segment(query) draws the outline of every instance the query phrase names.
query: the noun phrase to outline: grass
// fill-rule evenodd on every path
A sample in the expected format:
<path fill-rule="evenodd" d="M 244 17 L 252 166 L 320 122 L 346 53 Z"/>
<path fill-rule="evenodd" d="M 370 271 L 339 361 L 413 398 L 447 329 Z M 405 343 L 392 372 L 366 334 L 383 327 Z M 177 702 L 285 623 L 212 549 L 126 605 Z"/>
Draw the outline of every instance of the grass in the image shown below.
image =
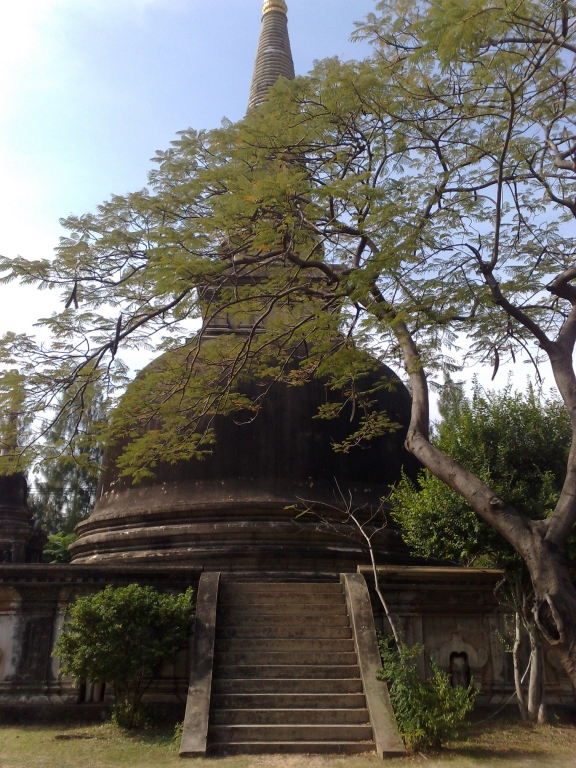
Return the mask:
<path fill-rule="evenodd" d="M 374 755 L 347 758 L 298 755 L 282 756 L 249 756 L 196 759 L 184 762 L 179 758 L 170 732 L 154 731 L 126 733 L 110 725 L 81 727 L 33 726 L 24 727 L 0 727 L 0 768 L 140 768 L 168 768 L 172 766 L 189 766 L 193 768 L 324 768 L 372 768 L 381 763 Z M 500 721 L 477 730 L 472 730 L 466 739 L 452 744 L 437 754 L 414 754 L 392 761 L 396 768 L 408 768 L 417 765 L 428 768 L 537 768 L 576 768 L 576 727 L 563 725 L 531 727 L 513 721 Z"/>

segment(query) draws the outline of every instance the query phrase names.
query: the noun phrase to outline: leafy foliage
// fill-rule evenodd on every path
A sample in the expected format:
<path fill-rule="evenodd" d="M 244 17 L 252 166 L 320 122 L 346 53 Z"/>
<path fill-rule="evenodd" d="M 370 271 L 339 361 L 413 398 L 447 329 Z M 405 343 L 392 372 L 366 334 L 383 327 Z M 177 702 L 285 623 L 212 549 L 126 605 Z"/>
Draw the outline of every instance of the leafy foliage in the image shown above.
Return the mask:
<path fill-rule="evenodd" d="M 410 748 L 415 749 L 431 747 L 438 748 L 448 741 L 458 736 L 465 727 L 465 717 L 473 708 L 477 693 L 472 684 L 466 689 L 459 686 L 451 687 L 449 675 L 431 661 L 432 675 L 425 686 L 418 677 L 417 663 L 424 651 L 424 647 L 419 645 L 409 647 L 403 643 L 397 646 L 388 639 L 380 638 L 379 646 L 383 666 L 378 678 L 387 681 L 391 701 L 401 735 Z"/>
<path fill-rule="evenodd" d="M 66 622 L 53 654 L 61 659 L 61 675 L 72 675 L 75 679 L 93 682 L 104 681 L 114 686 L 116 698 L 116 718 L 119 723 L 131 727 L 138 722 L 142 697 L 150 680 L 158 671 L 162 664 L 173 659 L 178 652 L 187 646 L 193 606 L 193 591 L 190 589 L 176 597 L 160 593 L 151 587 L 130 586 L 120 588 L 107 587 L 97 594 L 79 598 L 70 609 L 70 620 Z"/>
<path fill-rule="evenodd" d="M 62 532 L 48 536 L 48 541 L 43 550 L 43 561 L 47 563 L 67 563 L 71 561 L 69 550 L 70 545 L 74 543 L 78 538 L 75 533 L 69 533 Z"/>
<path fill-rule="evenodd" d="M 571 440 L 571 430 L 568 416 L 562 402 L 555 398 L 545 399 L 530 387 L 525 394 L 514 391 L 510 385 L 501 391 L 484 390 L 476 382 L 471 398 L 457 397 L 450 406 L 441 404 L 444 418 L 438 427 L 435 443 L 444 452 L 476 474 L 500 496 L 508 500 L 529 519 L 545 519 L 552 514 L 563 486 Z M 405 476 L 391 496 L 392 514 L 402 529 L 404 539 L 414 553 L 424 557 L 434 556 L 453 560 L 464 565 L 474 564 L 513 569 L 520 569 L 521 559 L 511 546 L 489 525 L 484 521 L 462 497 L 439 480 L 427 470 L 421 470 L 417 485 Z"/>
<path fill-rule="evenodd" d="M 61 418 L 50 431 L 48 439 L 53 448 L 53 452 L 37 472 L 34 481 L 30 501 L 31 510 L 42 523 L 49 534 L 73 532 L 77 524 L 89 516 L 94 506 L 103 453 L 101 441 L 93 439 L 107 421 L 107 406 L 105 397 L 98 387 L 90 386 L 84 394 L 82 410 L 70 411 L 65 409 Z"/>
<path fill-rule="evenodd" d="M 17 364 L 26 381 L 24 408 L 43 435 L 54 417 L 53 404 L 65 395 L 65 410 L 82 408 L 82 393 L 95 382 L 123 391 L 126 381 L 121 352 L 150 345 L 166 356 L 134 384 L 102 438 L 123 443 L 122 472 L 137 479 L 153 474 L 157 461 L 201 457 L 210 449 L 212 416 L 259 406 L 243 397 L 238 385 L 245 375 L 296 382 L 323 372 L 331 383 L 341 379 L 340 354 L 363 356 L 368 349 L 393 361 L 401 358 L 404 327 L 414 340 L 428 372 L 451 365 L 447 350 L 463 335 L 470 340 L 469 356 L 493 364 L 520 356 L 536 361 L 542 353 L 540 331 L 551 336 L 562 328 L 571 308 L 568 293 L 553 282 L 575 263 L 574 239 L 570 223 L 576 187 L 572 158 L 574 107 L 574 21 L 572 4 L 555 0 L 505 3 L 387 0 L 356 31 L 373 43 L 374 55 L 364 62 L 320 61 L 309 77 L 277 84 L 268 102 L 239 123 L 208 132 L 187 130 L 165 151 L 158 153 L 147 190 L 109 199 L 93 213 L 69 217 L 55 260 L 2 259 L 3 278 L 60 290 L 63 309 L 42 322 L 54 340 L 49 348 L 29 337 L 7 334 L 0 343 L 0 361 L 6 366 Z M 239 336 L 222 331 L 217 338 L 189 333 L 200 316 L 223 329 L 246 331 Z M 50 447 L 32 439 L 22 449 L 28 463 L 38 461 Z M 360 440 L 382 428 L 374 411 L 365 416 Z M 341 389 L 349 392 L 354 382 L 351 366 Z"/>

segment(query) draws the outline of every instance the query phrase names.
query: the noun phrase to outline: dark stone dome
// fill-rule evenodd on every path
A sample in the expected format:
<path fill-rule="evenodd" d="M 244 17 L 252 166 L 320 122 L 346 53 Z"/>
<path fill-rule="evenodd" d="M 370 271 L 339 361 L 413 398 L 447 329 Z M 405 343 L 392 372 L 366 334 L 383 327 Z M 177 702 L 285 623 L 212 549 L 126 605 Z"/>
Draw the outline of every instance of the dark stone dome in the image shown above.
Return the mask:
<path fill-rule="evenodd" d="M 217 417 L 215 424 L 217 440 L 208 458 L 158 466 L 156 476 L 134 487 L 129 478 L 120 477 L 115 463 L 120 449 L 108 453 L 93 515 L 78 526 L 79 539 L 73 547 L 73 562 L 184 562 L 212 570 L 330 572 L 353 571 L 360 562 L 366 562 L 367 554 L 359 544 L 336 530 L 325 530 L 309 515 L 297 519 L 294 507 L 312 502 L 329 515 L 328 506 L 351 496 L 355 507 L 378 508 L 390 485 L 398 480 L 403 466 L 409 474 L 414 474 L 418 465 L 403 447 L 412 401 L 405 386 L 390 369 L 382 365 L 368 377 L 375 385 L 383 376 L 394 384 L 392 391 L 383 388 L 371 398 L 402 428 L 340 454 L 332 448 L 358 428 L 360 415 L 352 415 L 351 404 L 345 405 L 337 420 L 314 419 L 319 407 L 327 401 L 327 388 L 320 379 L 296 387 L 278 383 L 272 386 L 256 419 L 248 423 L 239 423 L 230 417 Z M 408 563 L 410 558 L 397 531 L 392 525 L 377 538 L 380 562 Z M 261 391 L 256 381 L 245 383 L 243 393 L 255 398 Z"/>

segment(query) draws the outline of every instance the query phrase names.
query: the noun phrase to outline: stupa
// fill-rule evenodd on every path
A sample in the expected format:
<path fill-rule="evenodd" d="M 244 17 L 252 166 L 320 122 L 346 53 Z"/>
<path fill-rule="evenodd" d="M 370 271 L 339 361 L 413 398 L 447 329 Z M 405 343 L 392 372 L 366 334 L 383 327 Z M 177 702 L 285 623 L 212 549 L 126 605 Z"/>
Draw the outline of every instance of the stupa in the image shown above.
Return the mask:
<path fill-rule="evenodd" d="M 294 509 L 314 503 L 325 515 L 331 506 L 351 497 L 356 508 L 377 509 L 405 466 L 411 472 L 417 464 L 403 447 L 411 407 L 410 395 L 396 374 L 382 364 L 370 377 L 373 385 L 382 377 L 393 383 L 393 390 L 378 393 L 378 407 L 405 428 L 374 440 L 364 448 L 336 454 L 332 447 L 358 428 L 359 417 L 351 418 L 351 405 L 344 408 L 338 420 L 327 422 L 313 418 L 328 397 L 324 381 L 312 381 L 297 387 L 274 383 L 255 421 L 240 426 L 230 417 L 215 420 L 216 443 L 207 459 L 158 466 L 155 479 L 133 486 L 130 480 L 119 476 L 116 461 L 122 445 L 108 451 L 96 506 L 90 518 L 78 526 L 79 539 L 73 547 L 73 563 L 183 563 L 219 571 L 240 571 L 258 574 L 285 572 L 308 574 L 339 574 L 369 560 L 364 547 L 344 527 L 321 526 L 314 515 L 295 518 Z M 256 110 L 265 100 L 269 90 L 280 77 L 295 78 L 285 0 L 266 0 L 248 107 Z M 409 564 L 409 554 L 392 524 L 375 539 L 380 562 Z M 206 336 L 244 332 L 217 317 L 204 328 Z M 259 393 L 259 382 L 245 384 L 245 394 L 255 398 Z"/>
<path fill-rule="evenodd" d="M 376 362 L 370 381 L 386 378 L 395 386 L 378 392 L 378 407 L 402 428 L 370 442 L 364 449 L 340 455 L 331 448 L 358 426 L 347 408 L 334 422 L 312 419 L 327 396 L 325 382 L 317 379 L 297 388 L 275 383 L 253 423 L 241 425 L 223 416 L 215 422 L 217 441 L 207 459 L 157 467 L 157 477 L 134 487 L 115 466 L 121 445 L 108 450 L 95 510 L 79 527 L 71 564 L 30 564 L 32 536 L 22 477 L 0 480 L 0 672 L 0 721 L 30 723 L 33 717 L 56 721 L 72 718 L 100 720 L 111 700 L 109 685 L 79 686 L 61 675 L 52 651 L 69 607 L 78 597 L 112 586 L 136 583 L 172 591 L 197 589 L 197 606 L 193 646 L 148 689 L 148 701 L 163 711 L 172 706 L 179 720 L 188 701 L 181 755 L 242 752 L 399 752 L 403 749 L 391 725 L 386 696 L 375 675 L 380 662 L 374 624 L 385 633 L 388 624 L 376 595 L 367 551 L 348 533 L 295 514 L 294 507 L 313 504 L 325 511 L 346 496 L 365 511 L 376 510 L 403 468 L 410 474 L 419 468 L 403 446 L 412 403 L 407 389 L 390 369 Z M 450 673 L 454 684 L 472 679 L 479 690 L 479 705 L 504 707 L 514 691 L 513 672 L 501 640 L 507 631 L 506 612 L 493 596 L 502 572 L 471 568 L 419 566 L 403 544 L 399 531 L 389 524 L 374 540 L 380 587 L 409 645 L 420 643 L 425 649 L 418 671 L 431 673 L 431 660 Z M 258 109 L 279 77 L 294 78 L 285 0 L 265 0 L 248 110 Z M 571 683 L 551 657 L 545 660 L 548 702 L 574 706 Z M 203 329 L 210 335 L 243 332 L 222 316 Z M 246 395 L 259 394 L 259 381 L 246 381 Z"/>
<path fill-rule="evenodd" d="M 30 511 L 27 500 L 28 488 L 25 476 L 20 473 L 0 477 L 0 563 L 31 563 L 39 561 L 45 540 L 41 530 L 39 521 L 34 520 Z"/>

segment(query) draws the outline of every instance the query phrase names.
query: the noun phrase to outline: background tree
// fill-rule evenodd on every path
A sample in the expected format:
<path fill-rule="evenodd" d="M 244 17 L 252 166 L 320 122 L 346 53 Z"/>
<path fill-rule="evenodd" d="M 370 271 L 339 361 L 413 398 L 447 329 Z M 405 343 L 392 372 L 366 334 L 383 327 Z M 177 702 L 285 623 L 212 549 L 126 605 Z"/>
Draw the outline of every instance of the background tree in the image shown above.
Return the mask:
<path fill-rule="evenodd" d="M 443 419 L 438 426 L 434 441 L 438 448 L 466 466 L 502 497 L 507 499 L 530 520 L 545 520 L 552 514 L 562 490 L 571 439 L 570 421 L 562 402 L 556 398 L 545 399 L 530 386 L 525 395 L 514 391 L 510 384 L 501 392 L 483 390 L 476 381 L 471 399 L 463 397 L 461 387 L 449 380 L 439 404 Z M 533 591 L 528 572 L 522 559 L 510 544 L 480 517 L 466 501 L 427 470 L 422 470 L 416 486 L 405 476 L 391 497 L 394 518 L 402 528 L 404 539 L 414 553 L 424 557 L 434 556 L 453 560 L 462 565 L 504 568 L 507 582 L 499 586 L 500 595 L 514 608 L 516 615 L 513 653 L 517 698 L 522 716 L 527 719 L 544 721 L 545 717 L 543 678 L 544 662 L 542 640 L 531 610 Z M 530 672 L 528 697 L 526 701 L 521 683 L 521 664 L 522 626 L 530 641 Z"/>
<path fill-rule="evenodd" d="M 111 199 L 92 214 L 70 218 L 55 259 L 34 262 L 18 259 L 2 262 L 6 278 L 61 290 L 65 309 L 43 322 L 54 338 L 51 346 L 9 333 L 0 343 L 0 363 L 19 366 L 26 379 L 26 410 L 46 435 L 47 423 L 63 416 L 54 406 L 64 394 L 67 408 L 79 408 L 87 384 L 107 380 L 123 383 L 118 351 L 152 344 L 165 355 L 130 387 L 107 432 L 109 441 L 126 441 L 118 466 L 137 482 L 160 462 L 198 457 L 210 448 L 213 415 L 259 407 L 241 394 L 242 377 L 255 376 L 267 384 L 283 379 L 295 384 L 317 375 L 355 401 L 371 402 L 361 385 L 368 351 L 404 365 L 414 399 L 406 446 L 427 469 L 459 495 L 521 555 L 535 590 L 535 620 L 576 684 L 576 593 L 568 567 L 566 545 L 576 519 L 576 378 L 573 365 L 576 325 L 574 220 L 576 216 L 576 19 L 573 4 L 564 0 L 506 0 L 499 4 L 476 0 L 386 0 L 357 31 L 375 45 L 372 59 L 362 62 L 321 61 L 310 77 L 279 83 L 266 104 L 239 123 L 209 133 L 185 131 L 167 152 L 159 153 L 148 191 Z M 465 337 L 467 357 L 498 367 L 503 359 L 548 360 L 571 424 L 572 440 L 562 491 L 550 517 L 534 520 L 430 440 L 428 378 L 447 364 L 450 347 Z M 243 334 L 190 337 L 190 319 L 226 316 L 242 326 Z M 391 427 L 369 405 L 358 442 Z M 19 451 L 28 461 L 47 450 L 36 433 Z"/>
<path fill-rule="evenodd" d="M 59 533 L 63 534 L 66 541 L 71 542 L 68 535 L 73 533 L 77 524 L 89 516 L 95 504 L 99 475 L 103 454 L 102 444 L 93 440 L 93 433 L 97 432 L 106 421 L 107 417 L 106 401 L 100 388 L 90 388 L 85 394 L 85 402 L 80 412 L 65 410 L 62 416 L 50 430 L 47 438 L 55 453 L 38 470 L 32 482 L 29 505 L 34 514 L 42 523 L 47 533 L 52 537 Z"/>
<path fill-rule="evenodd" d="M 78 681 L 95 683 L 104 681 L 113 685 L 116 699 L 115 717 L 119 724 L 132 727 L 142 721 L 141 701 L 144 693 L 163 664 L 174 659 L 177 653 L 187 647 L 192 616 L 193 593 L 191 589 L 177 596 L 162 594 L 153 588 L 132 585 L 120 588 L 107 587 L 95 595 L 79 598 L 70 609 L 70 620 L 65 624 L 53 654 L 61 659 L 61 675 L 71 675 Z"/>

